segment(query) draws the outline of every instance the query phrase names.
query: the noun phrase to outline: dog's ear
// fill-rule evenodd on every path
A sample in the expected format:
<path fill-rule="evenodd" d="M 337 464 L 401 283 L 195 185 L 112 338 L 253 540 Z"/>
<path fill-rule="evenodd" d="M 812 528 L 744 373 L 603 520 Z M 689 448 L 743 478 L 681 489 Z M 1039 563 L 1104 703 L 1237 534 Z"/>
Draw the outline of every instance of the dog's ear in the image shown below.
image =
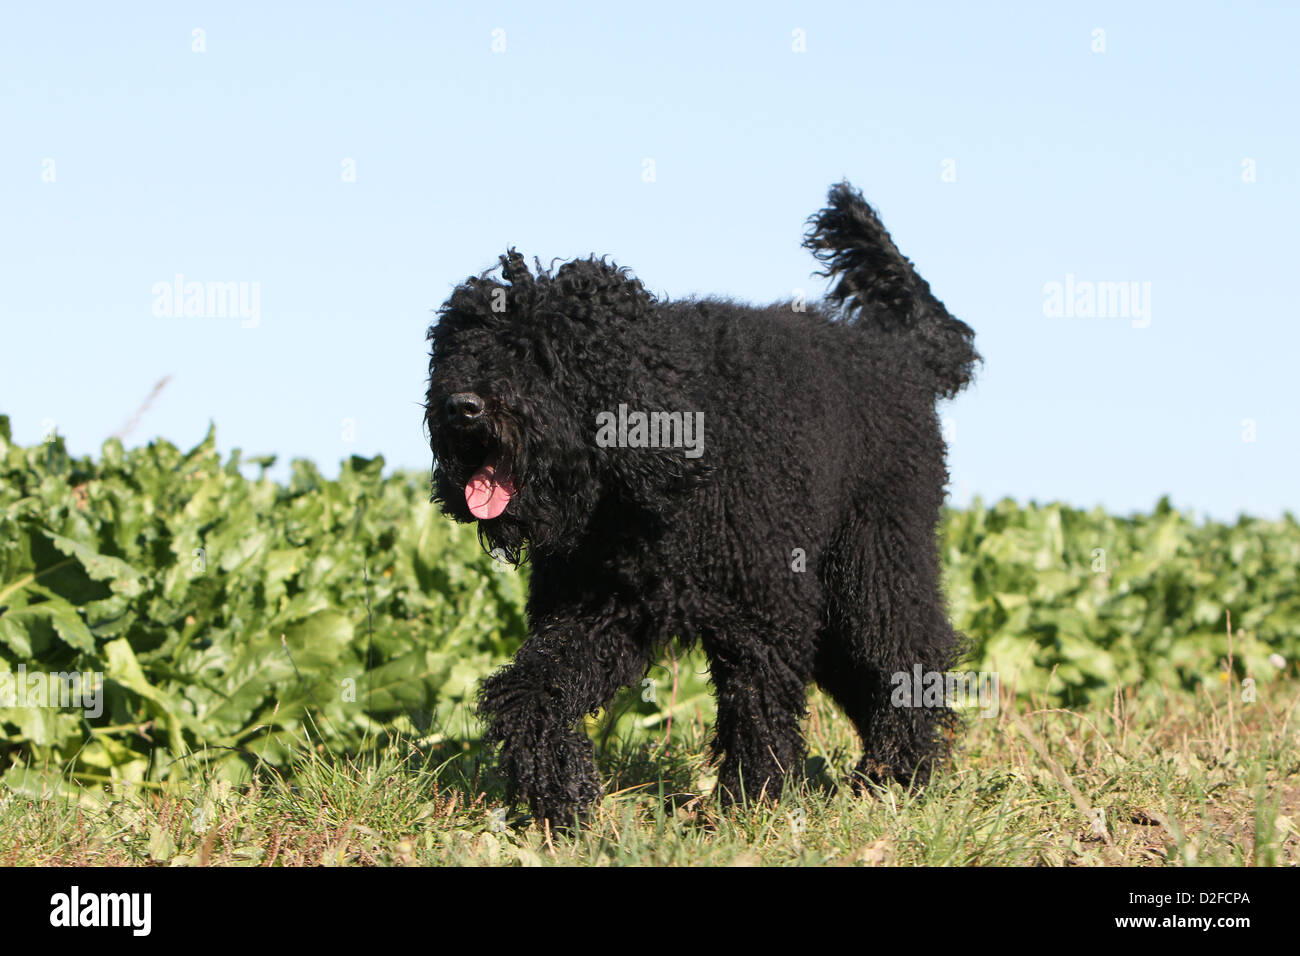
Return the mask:
<path fill-rule="evenodd" d="M 499 257 L 498 266 L 459 285 L 439 311 L 441 324 L 450 330 L 472 325 L 501 326 L 518 322 L 577 321 L 595 328 L 620 320 L 636 320 L 653 308 L 656 299 L 630 271 L 604 259 L 593 256 L 564 263 L 553 274 L 537 263 L 535 274 L 518 250 L 511 248 Z"/>
<path fill-rule="evenodd" d="M 541 268 L 536 278 L 521 254 L 513 247 L 498 258 L 498 265 L 477 276 L 472 276 L 454 289 L 451 295 L 438 310 L 440 321 L 430 328 L 428 337 L 436 342 L 441 328 L 443 338 L 463 328 L 493 328 L 505 325 L 518 318 L 532 314 L 542 289 L 539 281 L 547 278 Z"/>
<path fill-rule="evenodd" d="M 655 298 L 630 271 L 604 259 L 593 256 L 564 263 L 547 282 L 551 308 L 564 313 L 568 318 L 586 322 L 597 322 L 613 320 L 634 320 L 646 314 L 655 304 Z"/>

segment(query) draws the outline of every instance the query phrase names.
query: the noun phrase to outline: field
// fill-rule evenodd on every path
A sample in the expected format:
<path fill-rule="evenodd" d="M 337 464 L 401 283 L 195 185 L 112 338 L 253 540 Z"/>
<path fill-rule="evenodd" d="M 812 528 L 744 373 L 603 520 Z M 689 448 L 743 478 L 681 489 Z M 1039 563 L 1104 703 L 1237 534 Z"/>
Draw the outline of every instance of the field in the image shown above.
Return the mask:
<path fill-rule="evenodd" d="M 825 863 L 841 864 L 1294 865 L 1300 855 L 1300 528 L 1294 519 L 1197 522 L 1164 502 L 1135 517 L 1008 501 L 948 513 L 943 531 L 946 584 L 955 623 L 972 639 L 968 669 L 996 679 L 995 697 L 969 709 L 955 761 L 919 799 L 896 789 L 857 799 L 843 785 L 857 746 L 845 721 L 817 695 L 810 704 L 806 771 L 777 804 L 719 812 L 704 755 L 712 711 L 700 656 L 674 646 L 646 681 L 589 721 L 610 795 L 581 834 L 557 836 L 502 808 L 503 785 L 480 755 L 471 704 L 476 680 L 507 659 L 523 636 L 525 575 L 482 555 L 472 530 L 441 519 L 427 501 L 427 476 L 383 473 L 383 460 L 350 459 L 334 481 L 298 460 L 286 485 L 259 476 L 271 460 L 218 456 L 213 435 L 188 452 L 161 441 L 129 451 L 110 441 L 94 459 L 69 457 L 58 437 L 33 449 L 17 447 L 0 419 L 0 864 Z"/>
<path fill-rule="evenodd" d="M 290 776 L 260 772 L 247 787 L 203 777 L 179 786 L 43 799 L 22 790 L 0 800 L 2 865 L 852 865 L 1293 866 L 1300 862 L 1300 755 L 1294 718 L 1300 690 L 1292 683 L 1289 695 L 1262 700 L 1232 725 L 1225 701 L 1180 694 L 1172 699 L 1117 696 L 1112 704 L 1078 711 L 1018 709 L 973 721 L 953 770 L 939 777 L 925 797 L 914 800 L 898 788 L 866 800 L 846 792 L 832 771 L 854 746 L 849 727 L 820 697 L 809 712 L 809 780 L 785 794 L 779 804 L 719 812 L 704 793 L 712 782 L 703 760 L 704 731 L 700 719 L 676 722 L 666 753 L 657 735 L 609 739 L 599 759 L 611 791 L 587 829 L 572 837 L 551 834 L 501 811 L 501 784 L 455 739 L 396 739 L 373 755 L 345 759 L 304 741 Z"/>

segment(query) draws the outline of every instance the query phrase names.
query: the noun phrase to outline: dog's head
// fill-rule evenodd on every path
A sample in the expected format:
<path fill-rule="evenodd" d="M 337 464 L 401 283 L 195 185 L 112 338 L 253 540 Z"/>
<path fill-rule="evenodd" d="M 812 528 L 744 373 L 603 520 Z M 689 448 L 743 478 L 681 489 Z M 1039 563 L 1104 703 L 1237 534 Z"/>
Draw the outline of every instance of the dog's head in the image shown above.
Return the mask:
<path fill-rule="evenodd" d="M 610 463 L 593 441 L 598 411 L 625 400 L 640 362 L 627 360 L 637 325 L 654 306 L 654 298 L 626 271 L 596 258 L 567 262 L 552 274 L 538 266 L 535 275 L 514 249 L 500 258 L 499 278 L 491 271 L 457 286 L 427 335 L 432 344 L 425 412 L 434 459 L 433 497 L 445 513 L 461 522 L 477 521 L 484 545 L 517 564 L 527 549 L 563 549 L 574 546 L 609 488 Z"/>

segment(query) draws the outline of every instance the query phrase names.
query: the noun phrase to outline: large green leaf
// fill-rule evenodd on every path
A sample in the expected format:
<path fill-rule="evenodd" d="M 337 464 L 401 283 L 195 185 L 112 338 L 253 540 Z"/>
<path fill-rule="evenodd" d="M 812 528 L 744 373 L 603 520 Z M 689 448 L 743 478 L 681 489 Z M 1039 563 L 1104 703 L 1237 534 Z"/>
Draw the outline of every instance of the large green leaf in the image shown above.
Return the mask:
<path fill-rule="evenodd" d="M 64 536 L 46 531 L 46 535 L 59 551 L 77 560 L 92 579 L 106 581 L 115 592 L 130 597 L 138 596 L 142 590 L 140 579 L 144 576 L 142 572 L 121 559 L 99 553 L 87 545 Z"/>

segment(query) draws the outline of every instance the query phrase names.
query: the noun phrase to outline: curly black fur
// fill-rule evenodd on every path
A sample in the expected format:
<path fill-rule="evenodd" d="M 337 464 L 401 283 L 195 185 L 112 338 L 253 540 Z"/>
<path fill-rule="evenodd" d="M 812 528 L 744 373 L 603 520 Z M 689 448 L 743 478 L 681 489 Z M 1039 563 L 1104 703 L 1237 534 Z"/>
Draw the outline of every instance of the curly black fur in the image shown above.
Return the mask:
<path fill-rule="evenodd" d="M 434 498 L 456 521 L 476 521 L 485 546 L 512 561 L 531 560 L 530 635 L 512 663 L 484 682 L 479 707 L 517 798 L 539 818 L 568 824 L 602 794 L 589 741 L 578 723 L 644 674 L 667 639 L 701 640 L 718 698 L 715 750 L 723 800 L 773 793 L 804 754 L 800 726 L 812 680 L 841 704 L 864 740 L 858 778 L 922 785 L 946 752 L 953 716 L 949 709 L 890 706 L 892 674 L 948 670 L 962 653 L 940 595 L 936 528 L 947 478 L 935 400 L 965 386 L 977 361 L 971 328 L 949 315 L 897 248 L 864 198 L 845 183 L 830 189 L 827 207 L 811 219 L 806 241 L 834 283 L 827 305 L 753 307 L 720 300 L 658 301 L 630 273 L 596 257 L 533 271 L 513 248 L 498 269 L 467 281 L 452 293 L 433 328 L 426 415 L 435 459 Z M 633 411 L 703 413 L 703 455 L 690 458 L 681 447 L 599 447 L 596 416 L 622 405 Z M 466 489 L 484 473 L 512 483 L 503 512 L 476 519 Z"/>

